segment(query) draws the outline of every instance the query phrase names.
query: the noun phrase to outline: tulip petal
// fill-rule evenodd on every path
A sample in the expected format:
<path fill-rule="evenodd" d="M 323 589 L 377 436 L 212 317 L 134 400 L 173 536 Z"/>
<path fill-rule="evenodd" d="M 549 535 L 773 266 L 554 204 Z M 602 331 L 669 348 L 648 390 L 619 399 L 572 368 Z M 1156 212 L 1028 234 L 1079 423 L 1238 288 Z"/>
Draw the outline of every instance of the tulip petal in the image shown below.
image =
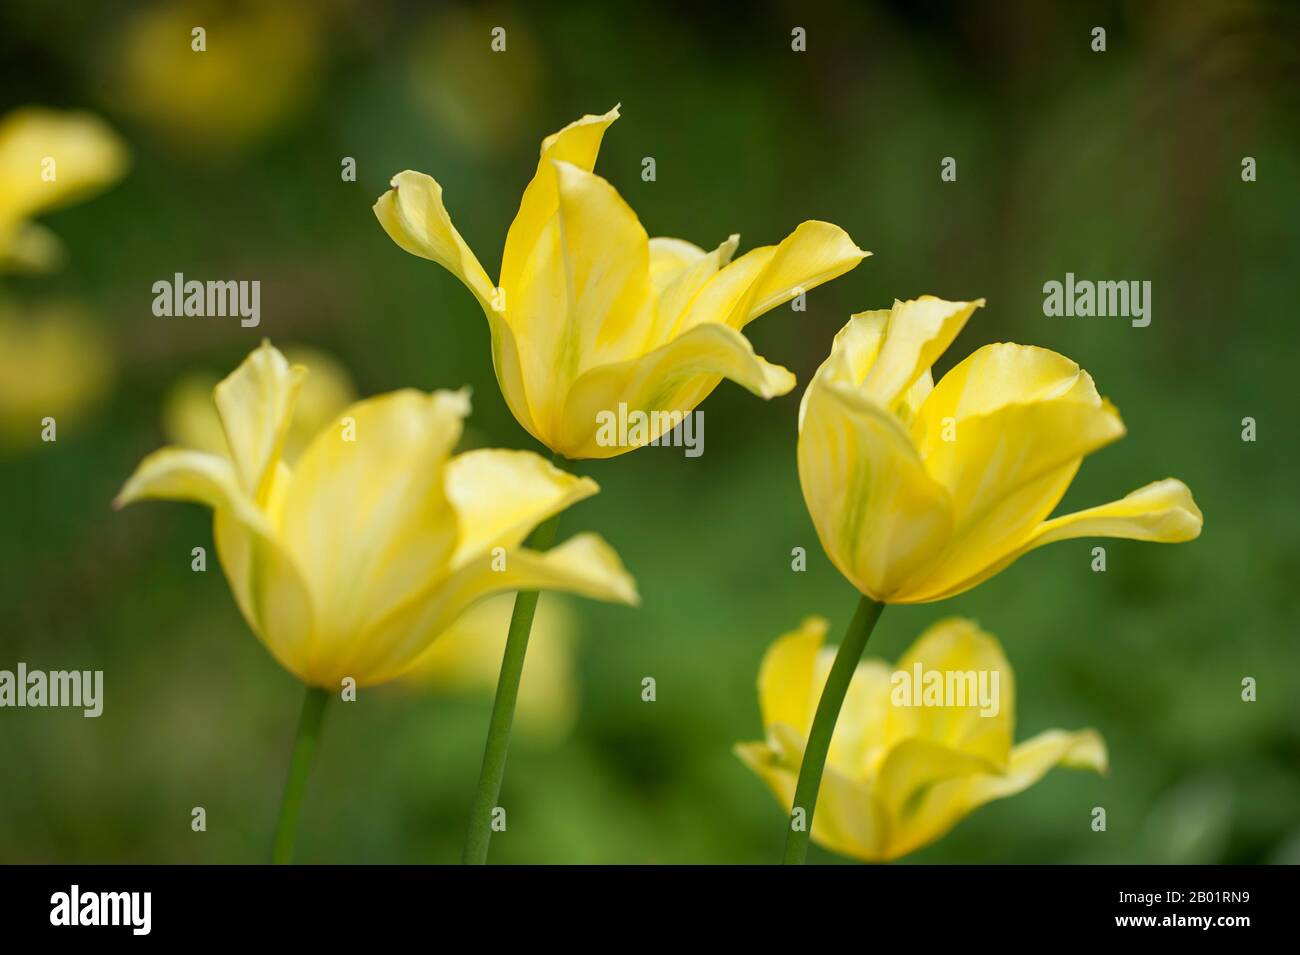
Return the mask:
<path fill-rule="evenodd" d="M 337 423 L 323 430 L 304 451 L 294 474 L 293 492 L 285 503 L 281 535 L 303 569 L 321 613 L 317 648 L 328 659 L 338 659 L 340 644 L 355 642 L 369 622 L 379 618 L 444 575 L 459 538 L 456 515 L 443 490 L 443 469 L 470 407 L 465 393 L 404 390 L 361 401 L 347 408 Z"/>
<path fill-rule="evenodd" d="M 948 618 L 931 625 L 898 661 L 894 673 L 905 674 L 911 695 L 900 694 L 901 699 L 890 701 L 884 733 L 887 746 L 914 736 L 979 757 L 998 767 L 1005 766 L 1014 739 L 1015 680 L 1013 672 L 997 640 L 966 618 Z M 926 705 L 925 688 L 927 679 L 942 679 L 944 690 L 942 705 Z M 918 666 L 921 686 L 916 686 Z"/>
<path fill-rule="evenodd" d="M 57 111 L 33 107 L 14 110 L 0 122 L 0 217 L 0 233 L 5 232 L 6 225 L 86 197 L 120 178 L 129 162 L 125 143 L 105 122 L 89 113 Z"/>
<path fill-rule="evenodd" d="M 273 515 L 260 511 L 242 487 L 229 459 L 189 449 L 165 448 L 145 457 L 114 502 L 119 507 L 145 498 L 200 502 L 214 509 L 214 535 L 220 560 L 243 617 L 280 663 L 300 677 L 308 679 L 304 666 L 314 621 L 313 605 L 302 575 L 293 558 L 276 543 L 273 528 Z M 272 485 L 279 493 L 268 496 L 276 506 L 289 479 L 282 465 Z"/>
<path fill-rule="evenodd" d="M 1102 403 L 1091 378 L 1072 360 L 1048 349 L 1011 343 L 996 343 L 981 347 L 952 368 L 933 389 L 921 407 L 911 431 L 924 457 L 942 440 L 945 420 L 956 422 L 997 411 L 1010 404 L 1025 404 L 1068 398 L 1097 406 Z"/>
<path fill-rule="evenodd" d="M 897 858 L 940 838 L 979 806 L 995 799 L 1008 797 L 1023 791 L 1038 781 L 1055 765 L 1105 772 L 1106 752 L 1104 743 L 1094 730 L 1084 730 L 1073 733 L 1053 729 L 1017 745 L 1011 752 L 1005 771 L 966 775 L 956 775 L 914 792 L 912 803 L 897 821 L 885 858 Z"/>
<path fill-rule="evenodd" d="M 930 477 L 896 416 L 841 385 L 813 381 L 807 397 L 807 412 L 798 441 L 798 466 L 804 498 L 822 545 L 836 567 L 862 592 L 878 600 L 888 600 L 907 575 L 933 560 L 948 538 L 952 520 L 947 491 Z"/>
<path fill-rule="evenodd" d="M 591 367 L 628 359 L 646 351 L 654 318 L 654 301 L 650 285 L 648 239 L 636 216 L 608 182 L 574 164 L 555 161 L 550 172 L 557 180 L 556 212 L 537 236 L 537 245 L 517 283 L 506 287 L 511 327 L 515 333 L 538 433 L 547 446 L 559 450 L 563 402 L 573 380 Z"/>
<path fill-rule="evenodd" d="M 214 517 L 214 537 L 220 561 L 242 615 L 280 664 L 306 682 L 311 682 L 310 664 L 316 615 L 312 597 L 297 562 L 274 538 L 256 531 L 228 511 L 218 510 Z M 281 464 L 273 481 L 272 499 L 284 496 L 291 481 L 286 465 Z M 278 511 L 283 502 L 274 502 Z"/>
<path fill-rule="evenodd" d="M 907 302 L 895 302 L 890 310 L 861 313 L 852 318 L 867 322 L 869 328 L 883 321 L 882 340 L 858 387 L 865 398 L 891 410 L 913 384 L 946 350 L 965 325 L 976 308 L 983 307 L 984 299 L 967 302 L 951 302 L 927 295 Z"/>
<path fill-rule="evenodd" d="M 720 270 L 729 264 L 739 242 L 739 235 L 734 234 L 712 251 L 707 253 L 690 243 L 678 239 L 654 238 L 650 240 L 651 279 L 656 299 L 655 330 L 650 340 L 656 345 L 671 339 L 679 325 L 681 317 L 700 291 Z"/>
<path fill-rule="evenodd" d="M 620 404 L 629 412 L 642 412 L 652 416 L 645 443 L 667 433 L 726 377 L 762 398 L 788 393 L 796 383 L 792 373 L 757 356 L 748 340 L 738 331 L 725 325 L 708 324 L 694 327 L 668 343 L 638 358 L 593 368 L 575 380 L 565 403 L 561 432 L 555 449 L 571 458 L 603 458 L 615 456 L 641 445 L 600 439 L 601 421 L 618 415 Z"/>
<path fill-rule="evenodd" d="M 869 784 L 849 778 L 828 764 L 822 778 L 811 835 L 813 841 L 828 850 L 867 861 L 878 859 L 889 832 L 888 815 Z M 802 750 L 789 754 L 779 752 L 767 744 L 754 742 L 734 745 L 733 751 L 769 788 L 788 815 L 792 810 Z"/>
<path fill-rule="evenodd" d="M 271 529 L 269 521 L 242 486 L 231 462 L 222 457 L 202 451 L 168 447 L 154 452 L 141 461 L 114 501 L 117 508 L 145 499 L 187 501 L 203 504 L 214 510 L 228 509 L 242 522 L 269 534 Z"/>
<path fill-rule="evenodd" d="M 862 781 L 874 778 L 887 751 L 887 729 L 892 669 L 879 659 L 863 659 L 856 667 L 840 710 L 828 753 L 827 764 L 849 779 Z M 816 699 L 820 698 L 838 647 L 824 647 L 817 660 Z"/>
<path fill-rule="evenodd" d="M 727 265 L 700 289 L 673 329 L 679 332 L 704 323 L 723 323 L 740 330 L 759 315 L 850 270 L 870 254 L 858 248 L 844 230 L 830 223 L 811 220 L 802 223 L 778 245 L 755 248 Z"/>
<path fill-rule="evenodd" d="M 497 298 L 497 292 L 481 265 L 455 228 L 443 203 L 441 186 L 427 175 L 406 170 L 392 180 L 393 187 L 375 203 L 374 211 L 384 229 L 399 246 L 411 254 L 437 262 L 462 281 L 478 300 L 489 322 L 494 370 L 506 401 L 513 414 L 526 429 L 540 440 L 524 385 L 518 343 L 504 311 L 508 303 Z"/>
<path fill-rule="evenodd" d="M 856 391 L 879 354 L 888 320 L 888 311 L 856 313 L 834 336 L 830 353 L 817 370 L 801 398 L 798 426 L 802 430 L 814 385 L 835 384 Z"/>
<path fill-rule="evenodd" d="M 1026 543 L 988 567 L 933 599 L 943 599 L 975 586 L 1007 568 L 1023 555 L 1046 544 L 1083 537 L 1110 537 L 1161 543 L 1181 543 L 1199 538 L 1204 520 L 1188 486 L 1174 477 L 1147 484 L 1118 500 L 1043 522 Z"/>
<path fill-rule="evenodd" d="M 490 449 L 480 449 L 458 455 L 449 462 L 445 471 L 446 493 L 457 514 L 461 537 L 452 561 L 452 567 L 458 567 L 496 547 L 517 548 L 538 524 L 575 503 L 597 493 L 598 485 L 589 478 L 576 476 L 558 468 L 533 452 Z"/>
<path fill-rule="evenodd" d="M 373 206 L 373 210 L 384 229 L 397 245 L 409 253 L 438 263 L 462 281 L 478 300 L 486 312 L 493 312 L 494 286 L 476 257 L 454 226 L 444 204 L 441 185 L 429 175 L 408 170 L 393 177 L 390 190 L 384 193 Z"/>
<path fill-rule="evenodd" d="M 604 115 L 586 115 L 543 141 L 536 173 L 526 188 L 517 214 L 509 229 L 503 253 L 500 285 L 515 295 L 525 284 L 524 273 L 537 271 L 537 264 L 528 262 L 544 244 L 540 241 L 543 231 L 550 226 L 560 204 L 553 162 L 558 161 L 568 163 L 588 172 L 593 170 L 605 130 L 620 116 L 617 105 Z"/>
<path fill-rule="evenodd" d="M 966 814 L 990 801 L 1018 794 L 1036 783 L 1054 766 L 1088 770 L 1103 774 L 1108 772 L 1107 746 L 1101 736 L 1093 728 L 1070 732 L 1057 729 L 1043 732 L 1015 746 L 1011 753 L 1008 768 L 1004 774 L 980 777 L 971 781 L 961 796 L 962 815 Z"/>
<path fill-rule="evenodd" d="M 243 486 L 259 503 L 263 502 L 290 425 L 297 396 L 307 369 L 299 365 L 291 366 L 282 354 L 265 340 L 238 368 L 218 384 L 214 391 L 215 401 L 228 447 Z"/>
<path fill-rule="evenodd" d="M 355 644 L 351 659 L 339 665 L 343 676 L 355 671 L 360 682 L 378 684 L 397 676 L 413 665 L 428 647 L 464 611 L 480 599 L 501 592 L 525 590 L 552 590 L 573 593 L 594 599 L 635 605 L 639 600 L 634 579 L 625 571 L 615 551 L 596 534 L 581 534 L 544 553 L 523 549 L 507 552 L 504 569 L 496 570 L 492 555 L 480 555 L 371 626 Z"/>
<path fill-rule="evenodd" d="M 768 647 L 760 666 L 758 681 L 759 702 L 764 727 L 785 724 L 804 736 L 810 729 L 820 687 L 813 682 L 818 653 L 827 633 L 828 623 L 823 617 L 808 617 L 797 629 L 784 634 Z"/>
<path fill-rule="evenodd" d="M 1000 572 L 1029 551 L 1056 541 L 1085 537 L 1110 537 L 1162 543 L 1177 543 L 1196 539 L 1204 521 L 1187 485 L 1175 479 L 1165 479 L 1147 485 L 1116 501 L 1042 522 L 1023 544 L 970 577 L 927 599 L 932 600 L 945 599 L 975 586 Z"/>
<path fill-rule="evenodd" d="M 795 630 L 781 636 L 765 653 L 759 676 L 760 707 L 770 746 L 788 754 L 793 765 L 798 766 L 817 707 L 838 648 L 821 646 L 827 631 L 827 620 L 810 616 Z M 886 738 L 885 727 L 889 699 L 890 671 L 880 660 L 863 660 L 857 664 L 844 698 L 828 752 L 827 763 L 849 779 L 863 779 L 873 775 Z"/>
<path fill-rule="evenodd" d="M 557 218 L 568 308 L 554 316 L 533 311 L 515 321 L 520 339 L 539 347 L 551 357 L 551 375 L 560 377 L 566 384 L 587 368 L 644 353 L 654 315 L 650 281 L 649 240 L 636 215 L 608 181 L 571 163 L 555 162 L 559 199 Z"/>
<path fill-rule="evenodd" d="M 935 442 L 925 460 L 926 471 L 950 493 L 955 523 L 944 552 L 937 563 L 917 572 L 915 586 L 905 581 L 896 602 L 921 602 L 930 600 L 1013 551 L 1059 503 L 1084 456 L 1124 436 L 1124 426 L 1112 405 L 1064 398 L 1035 403 L 1006 405 L 992 412 L 963 419 L 955 425 L 954 440 Z"/>
<path fill-rule="evenodd" d="M 661 295 L 666 288 L 692 267 L 699 263 L 707 254 L 704 249 L 686 240 L 667 237 L 654 237 L 649 240 L 650 272 L 652 285 L 657 296 Z"/>
<path fill-rule="evenodd" d="M 1167 543 L 1184 542 L 1199 536 L 1203 523 L 1203 516 L 1188 487 L 1178 479 L 1164 479 L 1137 489 L 1119 500 L 1046 521 L 1022 551 L 1057 541 L 1081 537 L 1110 537 Z"/>
<path fill-rule="evenodd" d="M 928 739 L 913 738 L 902 741 L 890 749 L 876 779 L 877 789 L 892 818 L 910 823 L 910 818 L 932 790 L 943 782 L 983 774 L 1000 772 L 1003 767 L 978 754 L 949 747 Z"/>

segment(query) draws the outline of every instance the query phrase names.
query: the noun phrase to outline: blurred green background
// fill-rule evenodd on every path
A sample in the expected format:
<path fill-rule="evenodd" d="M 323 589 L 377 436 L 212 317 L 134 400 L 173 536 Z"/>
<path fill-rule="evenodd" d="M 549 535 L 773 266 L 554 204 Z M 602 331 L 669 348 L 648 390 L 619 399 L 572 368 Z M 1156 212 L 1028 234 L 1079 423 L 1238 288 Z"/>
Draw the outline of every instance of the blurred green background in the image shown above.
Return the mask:
<path fill-rule="evenodd" d="M 162 397 L 182 374 L 228 372 L 264 336 L 336 355 L 365 395 L 404 387 L 473 387 L 475 444 L 535 447 L 508 413 L 491 372 L 486 324 L 474 300 L 447 272 L 397 250 L 369 211 L 393 173 L 411 167 L 437 176 L 455 222 L 491 275 L 542 137 L 581 115 L 623 105 L 596 165 L 656 233 L 711 246 L 738 230 L 742 250 L 778 241 L 806 217 L 833 220 L 875 255 L 850 274 L 749 326 L 757 351 L 807 381 L 850 313 L 925 293 L 988 300 L 936 371 L 992 340 L 1044 345 L 1077 359 L 1123 412 L 1130 436 L 1086 462 L 1063 506 L 1098 504 L 1165 475 L 1186 480 L 1207 516 L 1202 538 L 1177 548 L 1107 541 L 1108 572 L 1091 572 L 1091 540 L 1037 551 L 982 587 L 941 605 L 889 609 L 870 644 L 890 660 L 939 615 L 970 614 L 1000 637 L 1018 676 L 1018 738 L 1049 728 L 1098 727 L 1112 750 L 1109 778 L 1058 770 L 1023 795 L 984 808 L 908 862 L 1300 862 L 1300 737 L 1296 597 L 1300 567 L 1295 380 L 1300 193 L 1300 10 L 1290 3 L 1224 2 L 765 5 L 741 19 L 704 4 L 506 4 L 473 10 L 413 3 L 83 5 L 7 0 L 0 15 L 0 113 L 28 103 L 96 111 L 130 142 L 133 168 L 104 195 L 42 219 L 67 245 L 68 263 L 49 277 L 0 277 L 0 296 L 22 309 L 68 300 L 91 312 L 110 343 L 116 384 L 60 427 L 57 444 L 12 439 L 1 451 L 0 668 L 103 669 L 107 702 L 99 720 L 68 710 L 0 710 L 0 862 L 247 862 L 266 858 L 302 690 L 246 630 L 216 564 L 192 573 L 190 548 L 211 545 L 210 515 L 196 506 L 148 505 L 115 514 L 108 504 L 139 458 L 162 443 Z M 642 609 L 573 604 L 576 722 L 559 738 L 516 732 L 503 793 L 510 829 L 491 843 L 494 862 L 775 862 L 785 834 L 782 809 L 731 753 L 732 743 L 761 737 L 754 678 L 766 645 L 812 612 L 845 626 L 856 596 L 824 558 L 802 502 L 794 461 L 798 392 L 766 404 L 726 382 L 705 402 L 705 455 L 660 447 L 581 466 L 604 490 L 564 517 L 564 530 L 602 532 L 640 581 Z M 380 687 L 330 711 L 302 819 L 297 859 L 307 862 L 457 861 L 487 723 L 491 694 Z M 153 317 L 151 285 L 172 276 L 262 280 L 262 323 Z M 1043 317 L 1042 284 L 1065 276 L 1153 281 L 1153 323 Z M 211 65 L 195 75 L 190 26 L 206 24 Z M 957 158 L 958 181 L 940 182 L 941 157 Z M 1108 832 L 1090 831 L 1091 807 L 1107 808 Z M 491 27 L 507 28 L 507 52 L 490 51 Z M 807 28 L 807 53 L 790 51 L 792 27 Z M 1242 182 L 1241 157 L 1256 157 L 1259 181 Z M 207 832 L 190 831 L 191 807 L 206 807 Z M 1107 28 L 1107 52 L 1090 51 L 1092 27 Z M 794 546 L 808 548 L 807 572 L 790 571 Z M 1258 680 L 1258 702 L 1240 701 L 1245 676 Z M 1258 441 L 1240 440 L 1244 416 L 1258 420 Z M 340 179 L 342 158 L 356 158 L 357 182 Z M 657 680 L 657 702 L 640 700 L 645 676 Z M 644 156 L 656 158 L 657 181 L 641 181 Z"/>

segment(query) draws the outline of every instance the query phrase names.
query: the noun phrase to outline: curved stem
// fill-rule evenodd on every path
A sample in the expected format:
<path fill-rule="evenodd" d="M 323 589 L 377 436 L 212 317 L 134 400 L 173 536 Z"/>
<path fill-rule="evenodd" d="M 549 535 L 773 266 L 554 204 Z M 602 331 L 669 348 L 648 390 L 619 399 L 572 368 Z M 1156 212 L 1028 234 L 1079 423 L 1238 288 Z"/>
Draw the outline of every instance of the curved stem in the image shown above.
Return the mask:
<path fill-rule="evenodd" d="M 539 596 L 539 591 L 520 591 L 516 595 L 491 716 L 480 776 L 474 798 L 462 860 L 463 864 L 485 864 L 487 860 L 493 812 L 497 805 L 503 778 L 510 734 L 528 642 Z M 525 543 L 526 547 L 536 550 L 548 550 L 556 538 L 560 517 L 557 513 L 536 527 Z"/>
<path fill-rule="evenodd" d="M 812 829 L 813 817 L 829 747 L 838 716 L 852 678 L 869 638 L 885 605 L 863 595 L 841 643 L 821 695 L 805 749 L 795 793 L 783 860 L 785 864 L 802 864 L 805 860 Z M 802 819 L 798 818 L 801 808 L 803 812 Z"/>
<path fill-rule="evenodd" d="M 308 777 L 312 764 L 330 691 L 317 687 L 307 686 L 298 724 L 286 783 L 282 799 L 272 852 L 272 863 L 277 864 L 288 864 L 292 858 L 298 818 Z"/>

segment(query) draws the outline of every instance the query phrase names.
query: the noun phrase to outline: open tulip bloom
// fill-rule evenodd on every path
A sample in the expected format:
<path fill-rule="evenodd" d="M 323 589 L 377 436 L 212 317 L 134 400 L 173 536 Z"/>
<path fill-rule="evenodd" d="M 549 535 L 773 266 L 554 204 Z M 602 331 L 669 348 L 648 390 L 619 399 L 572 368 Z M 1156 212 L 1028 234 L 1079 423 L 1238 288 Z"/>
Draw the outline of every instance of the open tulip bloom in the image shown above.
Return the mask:
<path fill-rule="evenodd" d="M 544 553 L 521 545 L 532 528 L 599 490 L 593 481 L 567 474 L 531 452 L 485 449 L 452 455 L 470 406 L 465 393 L 399 391 L 354 403 L 308 443 L 291 467 L 282 454 L 306 368 L 291 364 L 274 348 L 264 343 L 213 390 L 225 441 L 225 453 L 166 447 L 145 458 L 117 497 L 117 506 L 148 498 L 195 501 L 213 509 L 215 542 L 223 570 L 245 621 L 278 661 L 308 686 L 276 837 L 274 859 L 289 860 L 297 812 L 328 695 L 346 685 L 367 686 L 391 680 L 417 665 L 430 644 L 476 601 L 496 592 L 550 588 L 632 605 L 637 601 L 636 586 L 608 545 L 595 535 L 581 534 Z"/>
<path fill-rule="evenodd" d="M 604 115 L 584 117 L 543 140 L 538 165 L 507 235 L 496 285 L 452 224 L 438 181 L 412 170 L 399 173 L 373 207 L 380 223 L 396 244 L 409 253 L 436 262 L 460 279 L 479 302 L 490 327 L 494 371 L 506 402 L 520 424 L 556 455 L 573 459 L 608 458 L 655 441 L 676 426 L 726 377 L 765 399 L 787 393 L 796 385 L 792 373 L 757 356 L 742 330 L 753 318 L 853 268 L 866 256 L 839 226 L 807 220 L 776 246 L 758 247 L 733 260 L 739 238 L 733 234 L 711 252 L 675 238 L 649 238 L 637 217 L 610 183 L 593 172 L 603 134 L 618 115 L 617 107 Z M 465 861 L 486 860 L 491 812 L 500 786 L 512 707 L 537 596 L 520 593 L 510 629 L 479 790 L 472 811 Z M 644 422 L 646 426 L 610 436 L 609 420 Z M 554 528 L 545 525 L 537 531 L 542 541 Z"/>
<path fill-rule="evenodd" d="M 892 669 L 881 659 L 856 662 L 847 690 L 844 709 L 835 726 L 810 836 L 824 848 L 865 861 L 890 861 L 936 841 L 981 804 L 1020 793 L 1057 765 L 1106 772 L 1108 753 L 1097 732 L 1048 730 L 1014 745 L 1015 693 L 1013 673 L 997 640 L 968 620 L 950 617 L 927 628 Z M 811 617 L 798 629 L 779 638 L 765 653 L 757 684 L 766 740 L 736 746 L 737 756 L 765 781 L 781 803 L 790 809 L 814 713 L 836 651 L 823 645 L 828 623 Z"/>
<path fill-rule="evenodd" d="M 1203 518 L 1185 484 L 1172 478 L 1153 482 L 1112 503 L 1049 519 L 1086 456 L 1123 436 L 1125 429 L 1114 406 L 1100 396 L 1090 376 L 1066 357 L 1042 348 L 1000 342 L 978 349 L 934 384 L 930 369 L 982 302 L 949 302 L 930 296 L 855 315 L 836 337 L 831 352 L 806 389 L 799 415 L 798 466 L 804 497 L 821 543 L 834 565 L 863 594 L 816 713 L 795 801 L 811 817 L 832 728 L 854 667 L 885 603 L 926 603 L 959 594 L 998 573 L 1028 551 L 1051 542 L 1091 535 L 1179 543 L 1199 536 Z M 786 861 L 803 861 L 809 833 L 790 830 Z"/>
<path fill-rule="evenodd" d="M 711 252 L 674 237 L 650 239 L 633 211 L 609 182 L 592 172 L 605 131 L 618 116 L 617 107 L 604 115 L 583 117 L 543 141 L 538 165 L 505 240 L 499 283 L 495 286 L 451 222 L 438 181 L 412 170 L 398 174 L 373 209 L 388 235 L 405 251 L 440 264 L 461 280 L 480 303 L 490 326 L 495 374 L 507 403 L 519 423 L 551 451 L 571 459 L 613 457 L 660 436 L 652 428 L 638 444 L 599 441 L 599 415 L 625 408 L 667 423 L 694 409 L 726 377 L 765 399 L 790 392 L 796 383 L 792 373 L 757 356 L 742 331 L 750 321 L 797 295 L 853 269 L 866 255 L 839 226 L 807 220 L 779 244 L 754 249 L 732 261 L 740 237 L 732 235 Z"/>

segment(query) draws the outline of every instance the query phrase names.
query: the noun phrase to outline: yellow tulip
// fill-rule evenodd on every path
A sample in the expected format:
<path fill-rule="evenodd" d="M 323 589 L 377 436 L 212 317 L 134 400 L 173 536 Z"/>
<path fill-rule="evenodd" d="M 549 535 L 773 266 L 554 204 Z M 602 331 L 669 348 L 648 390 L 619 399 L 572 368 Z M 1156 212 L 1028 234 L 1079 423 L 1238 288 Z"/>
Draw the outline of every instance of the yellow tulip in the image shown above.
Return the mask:
<path fill-rule="evenodd" d="M 45 271 L 58 265 L 63 249 L 53 233 L 30 220 L 34 216 L 83 199 L 115 182 L 125 171 L 129 157 L 123 141 L 102 120 L 90 114 L 28 107 L 13 111 L 0 120 L 0 270 Z"/>
<path fill-rule="evenodd" d="M 538 604 L 519 691 L 516 729 L 544 742 L 557 741 L 570 731 L 578 712 L 578 690 L 573 654 L 574 613 L 560 598 L 550 598 Z M 470 609 L 435 641 L 415 665 L 402 676 L 400 682 L 413 688 L 427 688 L 444 695 L 493 691 L 498 681 L 514 599 L 510 594 L 491 597 Z"/>
<path fill-rule="evenodd" d="M 949 618 L 927 629 L 892 669 L 882 660 L 868 659 L 857 663 L 831 742 L 811 833 L 814 842 L 835 852 L 870 862 L 893 860 L 937 840 L 982 804 L 1022 792 L 1057 765 L 1107 772 L 1106 744 L 1094 730 L 1048 730 L 1014 746 L 1014 675 L 997 640 L 966 619 Z M 766 741 L 737 745 L 736 754 L 765 782 L 784 806 L 791 807 L 813 715 L 836 650 L 822 645 L 828 625 L 822 618 L 810 618 L 798 629 L 779 638 L 764 654 L 758 684 Z M 919 671 L 927 688 L 952 685 L 948 695 L 918 695 L 915 680 Z M 980 698 L 975 686 L 995 691 Z"/>
<path fill-rule="evenodd" d="M 804 496 L 821 542 L 834 564 L 863 594 L 884 603 L 922 603 L 962 593 L 1000 571 L 1028 551 L 1051 542 L 1091 535 L 1163 542 L 1185 542 L 1199 535 L 1203 518 L 1185 484 L 1172 478 L 1151 483 L 1114 502 L 1049 519 L 1086 455 L 1122 437 L 1125 429 L 1115 408 L 1099 395 L 1091 377 L 1070 359 L 1042 348 L 1000 342 L 976 350 L 934 385 L 930 369 L 981 302 L 948 302 L 930 296 L 855 315 L 836 337 L 832 350 L 803 395 L 797 462 Z"/>
<path fill-rule="evenodd" d="M 540 161 L 506 239 L 499 282 L 496 286 L 452 224 L 438 182 L 420 172 L 402 171 L 375 205 L 375 214 L 391 238 L 405 251 L 438 263 L 458 277 L 478 299 L 490 325 L 495 373 L 509 407 L 521 425 L 550 449 L 569 458 L 609 458 L 658 438 L 727 377 L 765 399 L 789 392 L 796 381 L 791 373 L 758 357 L 741 331 L 748 322 L 776 306 L 853 268 L 865 255 L 841 228 L 824 222 L 806 221 L 778 245 L 757 248 L 733 261 L 738 235 L 709 252 L 681 239 L 649 238 L 636 216 L 609 182 L 592 172 L 604 132 L 618 116 L 617 108 L 601 116 L 588 115 L 542 141 Z M 652 423 L 646 434 L 622 442 L 599 439 L 599 418 L 619 413 L 620 406 Z"/>
<path fill-rule="evenodd" d="M 116 500 L 117 506 L 148 498 L 197 501 L 214 509 L 214 535 L 223 570 L 247 623 L 281 664 L 309 685 L 337 690 L 344 677 L 369 686 L 399 676 L 474 602 L 493 593 L 523 589 L 560 589 L 599 599 L 636 603 L 635 585 L 610 547 L 596 535 L 581 534 L 544 553 L 520 546 L 533 526 L 599 490 L 593 481 L 566 474 L 532 453 L 486 449 L 451 455 L 470 407 L 465 393 L 400 391 L 357 402 L 317 434 L 291 468 L 281 452 L 307 368 L 291 365 L 278 350 L 265 343 L 214 389 L 228 453 L 166 447 L 143 460 Z"/>

